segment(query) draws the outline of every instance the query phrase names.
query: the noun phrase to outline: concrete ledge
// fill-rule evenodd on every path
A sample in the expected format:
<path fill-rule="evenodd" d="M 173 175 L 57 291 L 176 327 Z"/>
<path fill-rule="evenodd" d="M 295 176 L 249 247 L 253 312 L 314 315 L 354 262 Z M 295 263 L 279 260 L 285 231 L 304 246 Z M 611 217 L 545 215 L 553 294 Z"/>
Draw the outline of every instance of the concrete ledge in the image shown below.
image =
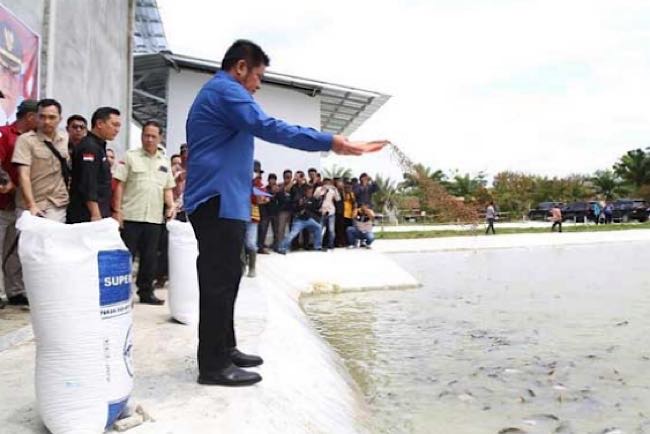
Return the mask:
<path fill-rule="evenodd" d="M 134 346 L 135 386 L 131 400 L 131 404 L 140 404 L 154 419 L 128 431 L 138 434 L 183 433 L 368 433 L 368 413 L 361 394 L 347 372 L 341 359 L 314 330 L 299 305 L 300 296 L 322 292 L 414 287 L 419 283 L 385 255 L 373 250 L 339 250 L 329 252 L 302 252 L 285 255 L 259 255 L 258 260 L 258 277 L 254 279 L 243 278 L 236 310 L 238 345 L 243 351 L 262 354 L 266 362 L 258 370 L 265 380 L 253 387 L 241 388 L 207 387 L 196 384 L 196 327 L 171 322 L 168 308 L 136 304 L 134 312 Z M 29 344 L 10 347 L 0 353 L 0 372 L 7 373 L 0 385 L 0 396 L 12 396 L 0 408 L 0 423 L 5 431 L 17 434 L 45 432 L 36 410 L 34 383 L 35 345 Z M 157 294 L 165 299 L 167 290 L 158 290 Z M 24 338 L 26 330 L 14 336 Z"/>

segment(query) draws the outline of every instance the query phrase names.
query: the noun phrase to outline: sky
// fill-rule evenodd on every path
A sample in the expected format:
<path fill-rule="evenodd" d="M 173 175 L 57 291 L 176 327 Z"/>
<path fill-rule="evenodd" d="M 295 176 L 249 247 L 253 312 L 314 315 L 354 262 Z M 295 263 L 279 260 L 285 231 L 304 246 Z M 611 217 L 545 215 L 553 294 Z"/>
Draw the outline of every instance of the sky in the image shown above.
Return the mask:
<path fill-rule="evenodd" d="M 414 161 L 436 169 L 493 175 L 505 169 L 554 176 L 591 172 L 609 167 L 628 150 L 650 146 L 650 6 L 649 0 L 395 0 L 261 1 L 157 0 L 170 49 L 176 53 L 218 60 L 236 38 L 247 38 L 259 43 L 271 58 L 270 70 L 382 92 L 393 98 L 350 137 L 354 140 L 389 139 L 402 148 Z M 369 157 L 328 157 L 322 161 L 325 167 L 336 164 L 351 168 L 356 172 L 382 173 L 398 181 L 400 172 L 386 151 Z"/>

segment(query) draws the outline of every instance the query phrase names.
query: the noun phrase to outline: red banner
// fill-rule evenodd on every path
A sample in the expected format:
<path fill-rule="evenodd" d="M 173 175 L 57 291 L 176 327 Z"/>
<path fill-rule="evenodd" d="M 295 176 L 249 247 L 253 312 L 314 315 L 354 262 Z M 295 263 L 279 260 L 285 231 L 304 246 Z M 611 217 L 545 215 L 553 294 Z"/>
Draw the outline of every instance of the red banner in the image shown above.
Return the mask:
<path fill-rule="evenodd" d="M 12 122 L 15 118 L 15 112 L 18 105 L 25 99 L 38 99 L 39 91 L 39 62 L 40 36 L 29 28 L 5 7 L 0 4 L 0 90 L 4 98 L 0 98 L 0 125 Z"/>

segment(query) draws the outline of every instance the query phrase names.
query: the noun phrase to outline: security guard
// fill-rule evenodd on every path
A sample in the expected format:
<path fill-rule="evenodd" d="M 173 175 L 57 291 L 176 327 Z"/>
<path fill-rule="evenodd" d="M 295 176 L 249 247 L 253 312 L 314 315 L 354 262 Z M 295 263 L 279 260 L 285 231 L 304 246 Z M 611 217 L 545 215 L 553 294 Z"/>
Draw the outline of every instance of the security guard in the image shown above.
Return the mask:
<path fill-rule="evenodd" d="M 173 219 L 175 210 L 172 190 L 175 184 L 172 174 L 170 161 L 158 147 L 162 136 L 162 126 L 155 121 L 149 121 L 144 124 L 142 131 L 142 148 L 128 151 L 125 160 L 118 165 L 113 178 L 117 181 L 114 200 L 114 217 L 123 224 L 122 237 L 133 257 L 139 254 L 140 260 L 136 284 L 141 303 L 161 305 L 165 302 L 155 296 L 153 282 L 156 270 L 157 251 L 165 220 Z"/>
<path fill-rule="evenodd" d="M 117 109 L 110 107 L 101 107 L 94 112 L 91 121 L 91 130 L 76 147 L 72 160 L 72 179 L 70 191 L 70 202 L 67 213 L 67 223 L 76 223 L 100 220 L 111 216 L 111 171 L 106 152 L 107 141 L 112 141 L 118 134 L 121 126 L 120 113 Z"/>

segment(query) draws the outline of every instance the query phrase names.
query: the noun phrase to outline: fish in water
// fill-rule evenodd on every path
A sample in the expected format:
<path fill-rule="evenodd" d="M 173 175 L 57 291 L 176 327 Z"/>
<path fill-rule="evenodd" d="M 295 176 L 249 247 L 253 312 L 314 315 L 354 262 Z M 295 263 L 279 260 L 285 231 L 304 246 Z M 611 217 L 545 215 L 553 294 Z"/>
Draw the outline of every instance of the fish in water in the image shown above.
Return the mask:
<path fill-rule="evenodd" d="M 600 434 L 624 434 L 624 431 L 618 428 L 614 427 L 609 427 L 611 428 L 607 428 L 601 431 Z"/>
<path fill-rule="evenodd" d="M 499 431 L 498 430 L 498 434 L 525 434 L 528 432 L 526 431 L 516 427 L 506 427 L 508 428 L 504 428 Z"/>

